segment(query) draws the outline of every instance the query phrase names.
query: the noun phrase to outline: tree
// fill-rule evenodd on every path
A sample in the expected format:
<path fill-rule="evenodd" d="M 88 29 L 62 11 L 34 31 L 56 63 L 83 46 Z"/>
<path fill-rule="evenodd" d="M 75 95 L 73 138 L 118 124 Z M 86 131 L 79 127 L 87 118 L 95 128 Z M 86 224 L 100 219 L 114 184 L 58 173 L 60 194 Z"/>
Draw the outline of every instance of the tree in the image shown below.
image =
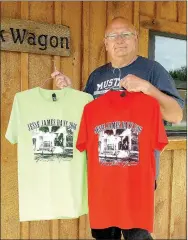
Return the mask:
<path fill-rule="evenodd" d="M 49 132 L 49 128 L 45 126 L 41 127 L 40 126 L 39 130 L 46 133 L 47 132 Z"/>
<path fill-rule="evenodd" d="M 125 130 L 126 129 L 117 129 L 116 132 L 117 135 L 121 135 Z"/>
<path fill-rule="evenodd" d="M 106 133 L 108 135 L 113 135 L 113 130 L 105 130 L 104 133 Z"/>
<path fill-rule="evenodd" d="M 52 126 L 52 127 L 51 131 L 54 132 L 55 132 L 61 127 L 57 126 Z"/>
<path fill-rule="evenodd" d="M 176 87 L 179 88 L 186 89 L 187 75 L 187 71 L 186 66 L 184 66 L 180 68 L 175 70 L 170 70 L 169 73 L 172 77 L 176 83 Z"/>

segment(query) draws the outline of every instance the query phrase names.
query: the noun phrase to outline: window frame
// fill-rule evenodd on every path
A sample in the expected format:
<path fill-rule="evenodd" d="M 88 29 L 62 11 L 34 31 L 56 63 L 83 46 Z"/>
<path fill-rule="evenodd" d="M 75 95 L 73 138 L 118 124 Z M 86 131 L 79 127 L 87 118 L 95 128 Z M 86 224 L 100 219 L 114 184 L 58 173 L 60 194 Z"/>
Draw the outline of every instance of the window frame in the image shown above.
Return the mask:
<path fill-rule="evenodd" d="M 183 39 L 187 39 L 187 27 L 185 23 L 175 22 L 170 21 L 161 19 L 155 19 L 148 16 L 140 15 L 139 32 L 139 55 L 143 56 L 144 57 L 149 58 L 149 52 L 150 36 L 150 32 L 157 32 L 157 33 L 162 35 L 163 36 L 168 35 L 168 37 L 171 36 L 178 36 L 179 39 L 180 35 Z M 173 130 L 166 130 L 167 134 L 167 136 L 178 136 L 176 137 L 182 136 L 186 136 L 187 134 L 187 129 L 182 131 L 180 129 L 179 131 Z"/>

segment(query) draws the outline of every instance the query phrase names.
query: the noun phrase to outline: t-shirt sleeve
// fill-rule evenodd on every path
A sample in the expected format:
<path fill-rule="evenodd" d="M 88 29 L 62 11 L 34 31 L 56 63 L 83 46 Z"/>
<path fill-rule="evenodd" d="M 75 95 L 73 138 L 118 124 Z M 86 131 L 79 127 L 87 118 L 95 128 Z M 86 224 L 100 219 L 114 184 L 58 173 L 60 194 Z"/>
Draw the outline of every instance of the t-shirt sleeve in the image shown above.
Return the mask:
<path fill-rule="evenodd" d="M 165 128 L 163 123 L 162 116 L 160 110 L 160 106 L 158 102 L 156 104 L 156 108 L 155 106 L 154 111 L 151 122 L 152 122 L 152 132 L 151 130 L 152 137 L 151 135 L 152 141 L 152 148 L 155 149 L 159 150 L 161 151 L 168 143 L 168 139 L 167 137 Z"/>
<path fill-rule="evenodd" d="M 18 112 L 17 99 L 15 95 L 14 99 L 11 112 L 8 125 L 7 130 L 5 136 L 8 141 L 13 144 L 17 143 L 18 141 Z"/>
<path fill-rule="evenodd" d="M 152 75 L 152 81 L 155 86 L 162 92 L 172 97 L 177 101 L 181 108 L 185 107 L 184 106 L 184 101 L 180 96 L 178 91 L 176 88 L 174 80 L 165 68 L 159 63 L 155 61 Z"/>
<path fill-rule="evenodd" d="M 85 109 L 84 109 L 81 119 L 78 135 L 77 141 L 76 144 L 76 148 L 81 152 L 85 150 L 86 150 L 87 146 L 86 148 L 87 144 L 87 137 L 88 139 L 87 132 L 87 125 L 85 113 Z"/>
<path fill-rule="evenodd" d="M 90 94 L 88 94 L 88 103 L 89 103 L 94 100 L 93 96 Z"/>

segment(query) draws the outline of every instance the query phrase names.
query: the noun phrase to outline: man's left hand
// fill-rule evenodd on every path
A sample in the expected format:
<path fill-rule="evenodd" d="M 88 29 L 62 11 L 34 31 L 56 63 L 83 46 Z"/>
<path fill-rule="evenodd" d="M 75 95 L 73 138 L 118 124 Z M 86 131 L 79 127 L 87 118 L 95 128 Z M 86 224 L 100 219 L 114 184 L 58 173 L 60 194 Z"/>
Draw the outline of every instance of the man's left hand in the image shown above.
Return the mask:
<path fill-rule="evenodd" d="M 128 74 L 127 76 L 123 78 L 120 82 L 120 87 L 124 87 L 127 91 L 132 92 L 142 92 L 146 94 L 148 94 L 149 90 L 152 86 L 153 85 L 149 82 L 132 74 Z"/>

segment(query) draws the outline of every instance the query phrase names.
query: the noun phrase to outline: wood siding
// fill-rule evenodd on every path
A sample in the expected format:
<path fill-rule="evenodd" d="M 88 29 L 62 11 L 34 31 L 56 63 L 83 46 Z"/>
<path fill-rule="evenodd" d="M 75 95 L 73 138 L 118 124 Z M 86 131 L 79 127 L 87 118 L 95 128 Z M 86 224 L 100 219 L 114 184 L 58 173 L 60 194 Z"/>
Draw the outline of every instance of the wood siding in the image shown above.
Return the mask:
<path fill-rule="evenodd" d="M 1 216 L 1 233 L 2 239 L 88 239 L 91 238 L 88 216 L 83 216 L 78 219 L 68 220 L 36 221 L 19 223 L 18 214 L 18 193 L 17 170 L 17 146 L 9 144 L 4 136 L 7 126 L 14 96 L 17 92 L 32 88 L 41 85 L 45 79 L 49 78 L 51 73 L 54 69 L 54 61 L 58 70 L 62 71 L 73 80 L 73 87 L 77 89 L 82 89 L 86 82 L 90 73 L 97 67 L 103 64 L 108 60 L 103 43 L 104 31 L 107 23 L 114 17 L 119 15 L 123 16 L 135 25 L 139 31 L 140 36 L 139 49 L 140 55 L 148 56 L 148 35 L 149 29 L 155 29 L 162 31 L 180 33 L 186 35 L 186 2 L 130 2 L 117 1 L 111 2 L 104 1 L 90 2 L 24 2 L 17 2 L 1 2 L 1 17 L 25 19 L 41 22 L 62 24 L 70 26 L 71 36 L 71 47 L 72 49 L 70 57 L 64 57 L 1 51 L 1 81 L 2 86 L 1 103 L 2 110 L 1 115 L 1 142 L 2 146 L 1 165 L 1 205 L 2 209 Z M 157 239 L 186 239 L 186 141 L 176 140 L 170 143 L 161 155 L 160 174 L 157 190 L 155 194 L 155 230 L 153 234 Z M 55 84 L 50 80 L 44 87 L 49 89 L 55 88 Z"/>

